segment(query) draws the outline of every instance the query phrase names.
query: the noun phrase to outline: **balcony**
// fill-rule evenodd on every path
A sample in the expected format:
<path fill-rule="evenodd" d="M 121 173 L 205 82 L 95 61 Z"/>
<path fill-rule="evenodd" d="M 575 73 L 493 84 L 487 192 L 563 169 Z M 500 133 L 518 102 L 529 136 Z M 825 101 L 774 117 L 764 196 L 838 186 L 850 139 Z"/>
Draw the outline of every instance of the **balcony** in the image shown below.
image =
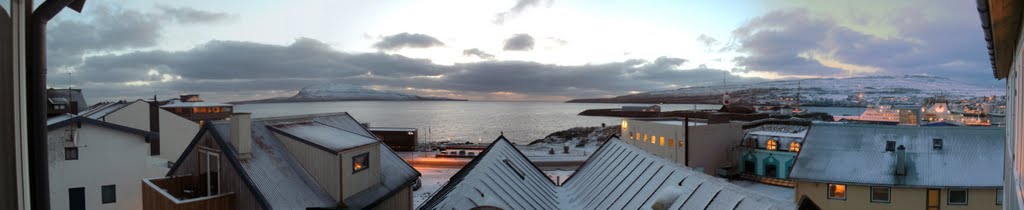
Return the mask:
<path fill-rule="evenodd" d="M 172 177 L 149 179 L 142 180 L 143 196 L 143 210 L 231 210 L 235 209 L 235 197 L 234 193 L 223 193 L 206 197 L 206 190 L 197 186 L 202 186 L 201 176 L 181 176 L 177 177 Z"/>

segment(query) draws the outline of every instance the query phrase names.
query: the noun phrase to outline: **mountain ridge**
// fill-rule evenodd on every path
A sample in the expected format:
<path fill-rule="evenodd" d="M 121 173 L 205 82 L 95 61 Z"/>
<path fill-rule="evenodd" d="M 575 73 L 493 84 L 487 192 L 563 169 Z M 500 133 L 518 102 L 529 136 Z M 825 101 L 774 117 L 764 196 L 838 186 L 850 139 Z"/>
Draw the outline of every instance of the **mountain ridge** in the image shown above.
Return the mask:
<path fill-rule="evenodd" d="M 455 99 L 440 97 L 436 97 L 422 96 L 392 91 L 376 90 L 368 88 L 346 84 L 338 83 L 326 83 L 303 87 L 296 95 L 289 97 L 280 97 L 254 100 L 230 102 L 228 103 L 237 104 L 264 103 L 295 102 L 315 102 L 338 101 L 467 101 L 464 99 Z"/>
<path fill-rule="evenodd" d="M 802 93 L 800 99 L 803 105 L 838 106 L 859 106 L 865 103 L 890 102 L 897 104 L 904 103 L 912 104 L 929 97 L 942 96 L 949 98 L 965 98 L 1006 94 L 1001 89 L 980 87 L 944 77 L 921 75 L 905 75 L 903 76 L 874 76 L 843 78 L 821 78 L 768 81 L 764 82 L 724 86 L 707 86 L 689 87 L 670 90 L 652 91 L 606 98 L 574 99 L 566 102 L 571 103 L 690 103 L 717 104 L 721 103 L 723 91 L 727 89 L 733 102 L 749 104 L 780 104 L 785 102 L 781 98 L 794 98 L 798 92 Z M 862 101 L 858 101 L 857 93 L 863 93 Z"/>

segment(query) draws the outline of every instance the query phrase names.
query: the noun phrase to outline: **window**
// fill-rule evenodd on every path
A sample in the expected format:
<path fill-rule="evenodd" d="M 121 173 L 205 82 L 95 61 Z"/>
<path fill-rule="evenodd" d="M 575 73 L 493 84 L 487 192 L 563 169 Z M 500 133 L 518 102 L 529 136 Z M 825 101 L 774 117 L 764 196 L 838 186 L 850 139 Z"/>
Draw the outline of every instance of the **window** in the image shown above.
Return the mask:
<path fill-rule="evenodd" d="M 364 170 L 365 170 L 370 167 L 369 158 L 369 153 L 362 153 L 364 154 L 357 155 L 352 158 L 353 172 L 354 173 Z"/>
<path fill-rule="evenodd" d="M 659 142 L 659 146 L 665 146 L 665 139 L 664 137 L 660 137 Z"/>
<path fill-rule="evenodd" d="M 648 140 L 648 134 L 644 134 L 643 136 L 643 140 L 646 141 Z"/>
<path fill-rule="evenodd" d="M 872 187 L 871 190 L 871 202 L 880 203 L 889 203 L 890 201 L 890 188 L 886 187 Z"/>
<path fill-rule="evenodd" d="M 799 142 L 795 141 L 794 141 L 790 143 L 789 147 L 789 151 L 792 152 L 799 152 L 800 148 L 800 146 Z"/>
<path fill-rule="evenodd" d="M 78 148 L 76 147 L 66 147 L 65 150 L 65 160 L 77 160 L 79 159 L 78 154 Z"/>
<path fill-rule="evenodd" d="M 1003 191 L 1003 189 L 999 189 L 997 190 L 996 203 L 998 205 L 1002 205 L 1003 203 L 1004 196 Z"/>
<path fill-rule="evenodd" d="M 968 193 L 966 189 L 956 189 L 958 190 L 950 189 L 952 190 L 948 190 L 949 194 L 948 199 L 948 204 L 951 205 L 967 205 L 967 203 Z"/>
<path fill-rule="evenodd" d="M 657 140 L 658 137 L 657 136 L 653 136 L 652 134 L 650 141 L 651 144 L 655 144 Z"/>
<path fill-rule="evenodd" d="M 840 184 L 829 184 L 828 187 L 828 198 L 830 199 L 845 200 L 846 198 L 846 185 Z"/>
<path fill-rule="evenodd" d="M 766 149 L 769 150 L 776 150 L 778 145 L 778 141 L 774 139 L 770 139 L 766 144 Z"/>
<path fill-rule="evenodd" d="M 684 148 L 684 142 L 683 141 L 679 141 L 678 145 L 677 143 L 678 147 L 682 148 L 683 146 Z"/>
<path fill-rule="evenodd" d="M 942 144 L 943 146 L 942 139 L 940 138 L 933 138 L 933 149 L 938 150 L 942 150 Z"/>
<path fill-rule="evenodd" d="M 115 203 L 116 201 L 116 186 L 114 185 L 104 185 L 106 186 L 102 186 L 102 203 L 104 204 L 111 203 Z"/>

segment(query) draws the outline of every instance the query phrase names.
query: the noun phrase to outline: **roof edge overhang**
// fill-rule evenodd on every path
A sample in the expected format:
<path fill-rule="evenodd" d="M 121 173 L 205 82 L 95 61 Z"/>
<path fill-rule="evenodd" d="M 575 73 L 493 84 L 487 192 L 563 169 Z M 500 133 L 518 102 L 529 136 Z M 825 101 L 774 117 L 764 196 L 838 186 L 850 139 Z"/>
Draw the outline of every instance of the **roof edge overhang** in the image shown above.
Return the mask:
<path fill-rule="evenodd" d="M 993 72 L 995 79 L 1003 79 L 1008 77 L 1016 53 L 1020 38 L 1021 26 L 1021 14 L 1024 7 L 1024 2 L 1013 0 L 977 0 L 977 8 L 982 25 L 989 55 L 992 63 Z"/>

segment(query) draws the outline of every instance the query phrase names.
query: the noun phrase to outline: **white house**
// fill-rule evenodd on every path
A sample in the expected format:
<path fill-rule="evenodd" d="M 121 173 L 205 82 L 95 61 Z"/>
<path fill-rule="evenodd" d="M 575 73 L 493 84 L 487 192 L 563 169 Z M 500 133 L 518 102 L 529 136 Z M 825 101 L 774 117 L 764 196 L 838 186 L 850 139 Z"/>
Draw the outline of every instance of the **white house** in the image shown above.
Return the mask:
<path fill-rule="evenodd" d="M 47 135 L 50 196 L 51 209 L 142 209 L 141 189 L 137 184 L 144 178 L 162 175 L 156 170 L 147 170 L 160 158 L 155 156 L 158 151 L 151 145 L 158 144 L 156 133 L 75 115 L 68 114 L 53 117 L 48 120 Z"/>
<path fill-rule="evenodd" d="M 173 163 L 182 153 L 199 130 L 199 124 L 192 121 L 160 108 L 156 105 L 143 100 L 137 100 L 133 101 L 124 101 L 99 103 L 79 113 L 79 115 L 85 117 L 116 124 L 137 129 L 158 133 L 159 137 L 159 144 L 155 144 L 158 148 L 160 161 L 154 163 L 163 165 L 163 167 L 157 168 L 161 174 L 166 172 Z"/>

